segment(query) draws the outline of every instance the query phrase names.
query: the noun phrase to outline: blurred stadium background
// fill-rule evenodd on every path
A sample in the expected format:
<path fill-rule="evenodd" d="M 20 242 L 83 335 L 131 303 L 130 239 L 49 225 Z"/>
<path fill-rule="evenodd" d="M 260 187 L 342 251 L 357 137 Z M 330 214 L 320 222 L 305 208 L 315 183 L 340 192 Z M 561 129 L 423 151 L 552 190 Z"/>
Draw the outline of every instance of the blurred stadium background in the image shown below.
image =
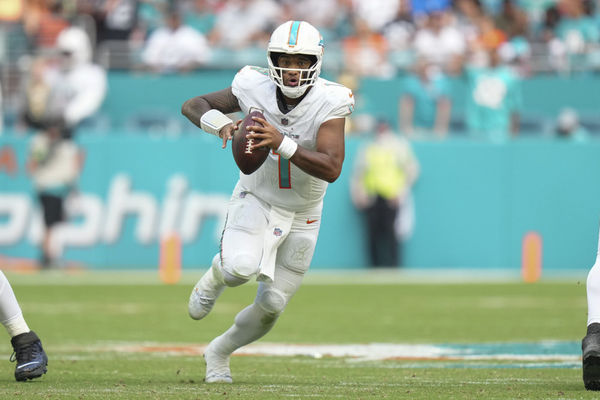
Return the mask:
<path fill-rule="evenodd" d="M 69 398 L 279 398 L 283 396 L 331 398 L 398 398 L 400 392 L 412 398 L 586 398 L 580 376 L 580 342 L 585 326 L 585 277 L 597 251 L 600 155 L 600 0 L 179 0 L 4 0 L 0 2 L 0 84 L 2 88 L 0 144 L 0 267 L 7 272 L 31 328 L 39 333 L 50 356 L 49 374 L 36 385 L 3 385 L 0 395 Z M 221 151 L 217 139 L 203 133 L 180 114 L 181 104 L 191 97 L 228 86 L 237 70 L 247 64 L 266 66 L 265 46 L 272 28 L 289 19 L 307 19 L 319 28 L 325 39 L 324 77 L 353 87 L 357 108 L 347 126 L 346 162 L 341 177 L 328 188 L 319 242 L 307 281 L 264 344 L 296 345 L 290 357 L 274 353 L 267 361 L 256 347 L 232 361 L 237 385 L 226 389 L 200 386 L 202 345 L 228 327 L 234 314 L 254 297 L 255 283 L 225 293 L 210 316 L 200 325 L 188 318 L 185 308 L 190 288 L 216 252 L 227 202 L 238 173 L 229 150 Z M 56 238 L 66 268 L 35 273 L 43 227 L 40 212 L 26 164 L 33 131 L 23 123 L 23 99 L 37 60 L 55 58 L 55 36 L 71 23 L 86 30 L 94 47 L 94 61 L 106 69 L 108 91 L 100 109 L 78 127 L 74 138 L 87 155 L 76 193 L 69 201 L 69 219 Z M 426 130 L 408 137 L 422 169 L 413 190 L 415 227 L 403 243 L 403 267 L 374 271 L 370 266 L 362 217 L 350 198 L 353 159 L 371 138 L 376 120 L 387 119 L 400 135 L 408 135 L 401 120 L 401 99 L 407 94 L 427 97 L 427 90 L 414 92 L 415 64 L 427 57 L 435 58 L 436 73 L 444 77 L 451 114 L 443 136 Z M 457 65 L 485 66 L 481 52 L 498 50 L 504 67 L 519 79 L 515 103 L 506 106 L 520 115 L 518 135 L 493 135 L 473 129 L 474 85 Z M 179 11 L 184 23 L 200 34 L 199 53 L 191 65 L 175 65 L 173 52 L 153 60 L 144 55 L 153 33 L 161 29 L 171 11 Z M 183 273 L 178 285 L 161 285 L 157 274 L 162 242 L 174 234 L 180 241 Z M 521 284 L 525 237 L 541 238 L 542 283 Z M 448 34 L 448 43 L 424 40 L 440 15 Z M 1 362 L 0 382 L 11 381 L 13 364 Z M 442 43 L 448 44 L 449 59 L 439 59 Z M 332 346 L 321 350 L 304 350 L 301 344 Z M 380 354 L 372 343 L 393 344 Z M 326 355 L 347 349 L 340 359 Z M 9 358 L 8 341 L 0 354 Z M 504 109 L 492 117 L 509 118 Z"/>
<path fill-rule="evenodd" d="M 0 138 L 0 252 L 9 262 L 36 258 L 42 224 L 25 165 L 31 131 L 20 123 L 23 90 L 34 59 L 51 54 L 56 33 L 69 23 L 84 27 L 92 39 L 95 60 L 108 72 L 108 93 L 99 111 L 77 128 L 76 139 L 87 155 L 78 190 L 69 209 L 71 220 L 59 236 L 65 260 L 96 269 L 156 268 L 161 238 L 175 231 L 183 241 L 182 268 L 204 267 L 216 249 L 226 201 L 238 174 L 231 156 L 179 114 L 181 104 L 190 97 L 229 86 L 234 73 L 245 64 L 266 65 L 265 46 L 271 28 L 287 18 L 312 18 L 325 35 L 326 49 L 323 76 L 352 86 L 356 95 L 356 111 L 348 127 L 347 161 L 341 178 L 330 187 L 325 204 L 324 222 L 312 269 L 359 269 L 369 267 L 361 216 L 350 201 L 349 186 L 352 158 L 368 138 L 374 119 L 384 118 L 399 127 L 399 101 L 414 62 L 422 55 L 415 39 L 432 15 L 444 14 L 448 25 L 461 35 L 465 47 L 461 57 L 468 63 L 486 38 L 478 19 L 492 19 L 505 64 L 519 75 L 521 96 L 519 136 L 499 141 L 468 129 L 471 88 L 460 74 L 447 73 L 452 111 L 447 133 L 442 140 L 426 134 L 411 140 L 422 170 L 414 189 L 415 219 L 413 234 L 404 242 L 404 265 L 408 268 L 427 268 L 499 270 L 519 273 L 524 236 L 533 231 L 542 237 L 544 271 L 583 271 L 591 265 L 595 252 L 600 188 L 594 176 L 600 168 L 599 60 L 600 22 L 596 0 L 512 1 L 512 14 L 505 14 L 506 1 L 494 0 L 475 1 L 413 0 L 359 1 L 341 0 L 319 1 L 172 1 L 162 0 L 50 1 L 3 1 L 0 8 L 0 75 L 3 92 L 3 129 Z M 207 57 L 191 70 L 152 66 L 144 62 L 144 49 L 152 32 L 161 27 L 169 10 L 180 10 L 184 22 L 205 36 Z M 559 115 L 567 109 L 585 132 L 584 139 L 566 138 L 556 134 Z M 371 35 L 385 50 L 363 47 L 358 57 L 350 50 L 359 35 Z M 352 68 L 365 60 L 376 61 L 385 68 Z M 122 16 L 121 26 L 110 28 L 113 14 Z M 506 15 L 522 16 L 527 23 L 518 25 Z M 230 25 L 236 16 L 245 29 Z"/>

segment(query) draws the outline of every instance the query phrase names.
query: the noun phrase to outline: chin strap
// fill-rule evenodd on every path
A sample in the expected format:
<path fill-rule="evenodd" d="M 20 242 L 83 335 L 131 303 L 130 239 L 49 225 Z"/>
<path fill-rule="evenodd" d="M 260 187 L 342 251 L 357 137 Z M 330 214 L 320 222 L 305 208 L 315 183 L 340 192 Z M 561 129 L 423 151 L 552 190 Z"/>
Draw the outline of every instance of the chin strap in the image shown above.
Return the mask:
<path fill-rule="evenodd" d="M 219 137 L 220 130 L 227 125 L 234 122 L 232 120 L 220 111 L 215 109 L 211 109 L 202 115 L 200 121 L 201 128 L 206 132 L 214 135 Z"/>

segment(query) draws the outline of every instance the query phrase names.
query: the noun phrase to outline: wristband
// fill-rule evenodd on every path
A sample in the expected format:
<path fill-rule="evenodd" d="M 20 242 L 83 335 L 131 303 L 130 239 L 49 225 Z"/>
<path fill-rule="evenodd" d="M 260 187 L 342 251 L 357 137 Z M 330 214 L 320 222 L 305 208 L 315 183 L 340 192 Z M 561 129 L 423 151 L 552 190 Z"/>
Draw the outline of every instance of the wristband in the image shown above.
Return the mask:
<path fill-rule="evenodd" d="M 233 122 L 232 120 L 220 111 L 215 109 L 211 109 L 202 115 L 200 121 L 201 128 L 206 132 L 214 135 L 219 137 L 220 130 L 225 126 Z"/>
<path fill-rule="evenodd" d="M 295 141 L 286 136 L 285 135 L 280 145 L 277 150 L 277 153 L 281 155 L 284 159 L 289 159 L 293 156 L 297 149 L 298 145 Z"/>

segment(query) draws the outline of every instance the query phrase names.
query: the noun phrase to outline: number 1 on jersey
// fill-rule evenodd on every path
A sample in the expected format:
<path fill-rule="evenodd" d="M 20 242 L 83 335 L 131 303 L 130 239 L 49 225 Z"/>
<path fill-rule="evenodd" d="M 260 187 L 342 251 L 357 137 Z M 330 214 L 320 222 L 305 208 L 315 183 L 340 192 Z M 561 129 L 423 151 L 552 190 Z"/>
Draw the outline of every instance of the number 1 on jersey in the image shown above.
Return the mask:
<path fill-rule="evenodd" d="M 291 189 L 291 164 L 290 160 L 282 158 L 281 155 L 273 151 L 273 154 L 277 156 L 278 158 L 279 183 L 280 189 Z"/>

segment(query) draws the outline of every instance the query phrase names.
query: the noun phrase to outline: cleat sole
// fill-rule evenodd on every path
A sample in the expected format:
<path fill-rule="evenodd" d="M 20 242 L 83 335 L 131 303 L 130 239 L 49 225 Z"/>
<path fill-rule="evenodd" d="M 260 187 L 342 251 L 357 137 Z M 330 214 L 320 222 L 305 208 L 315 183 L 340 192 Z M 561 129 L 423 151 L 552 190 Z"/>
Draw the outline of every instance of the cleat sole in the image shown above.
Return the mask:
<path fill-rule="evenodd" d="M 28 380 L 32 380 L 38 378 L 47 373 L 47 368 L 48 367 L 44 366 L 43 367 L 39 367 L 33 370 L 17 373 L 15 373 L 15 378 L 17 381 L 21 381 L 23 382 Z"/>

